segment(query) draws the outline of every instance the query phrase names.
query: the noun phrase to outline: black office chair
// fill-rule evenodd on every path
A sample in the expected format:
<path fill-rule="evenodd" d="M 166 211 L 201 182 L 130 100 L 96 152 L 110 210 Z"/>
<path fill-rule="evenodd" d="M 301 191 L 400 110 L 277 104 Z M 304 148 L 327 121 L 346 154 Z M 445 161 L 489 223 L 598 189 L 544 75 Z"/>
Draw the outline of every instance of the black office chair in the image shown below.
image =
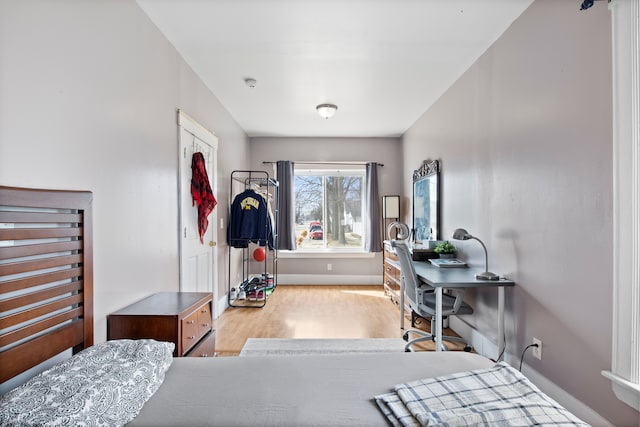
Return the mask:
<path fill-rule="evenodd" d="M 409 248 L 406 241 L 391 240 L 391 245 L 394 249 L 400 263 L 401 275 L 406 297 L 413 312 L 422 317 L 431 317 L 431 333 L 416 329 L 407 330 L 402 337 L 406 342 L 405 351 L 412 351 L 412 347 L 415 343 L 425 341 L 435 341 L 435 322 L 436 300 L 434 288 L 420 282 L 415 270 Z M 458 289 L 451 289 L 449 294 L 442 294 L 442 316 L 472 314 L 473 308 L 463 301 L 464 290 Z M 464 339 L 456 336 L 443 335 L 442 340 L 465 343 Z M 409 341 L 409 334 L 419 335 L 417 337 Z M 471 346 L 465 345 L 464 351 L 471 351 Z M 443 342 L 442 349 L 449 350 Z"/>

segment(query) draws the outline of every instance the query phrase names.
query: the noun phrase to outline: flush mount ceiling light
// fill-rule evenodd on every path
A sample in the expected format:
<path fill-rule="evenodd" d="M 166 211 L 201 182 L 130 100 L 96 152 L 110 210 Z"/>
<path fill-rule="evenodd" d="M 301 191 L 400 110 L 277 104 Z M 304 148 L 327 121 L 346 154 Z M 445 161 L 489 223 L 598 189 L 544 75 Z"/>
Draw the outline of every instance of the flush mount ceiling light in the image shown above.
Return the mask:
<path fill-rule="evenodd" d="M 316 109 L 319 115 L 324 118 L 327 119 L 331 117 L 335 114 L 338 107 L 334 104 L 320 104 L 316 106 Z"/>

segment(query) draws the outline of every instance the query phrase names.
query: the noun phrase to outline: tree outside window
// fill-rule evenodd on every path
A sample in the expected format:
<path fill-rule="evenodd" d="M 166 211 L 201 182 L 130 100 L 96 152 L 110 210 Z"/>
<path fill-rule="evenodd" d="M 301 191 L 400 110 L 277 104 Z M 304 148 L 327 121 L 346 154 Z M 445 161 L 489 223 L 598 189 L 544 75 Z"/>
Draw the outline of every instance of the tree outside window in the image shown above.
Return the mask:
<path fill-rule="evenodd" d="M 334 170 L 296 170 L 294 183 L 295 187 L 295 214 L 297 243 L 298 249 L 307 250 L 332 250 L 361 249 L 364 241 L 363 210 L 363 200 L 364 168 L 357 170 L 340 171 Z"/>

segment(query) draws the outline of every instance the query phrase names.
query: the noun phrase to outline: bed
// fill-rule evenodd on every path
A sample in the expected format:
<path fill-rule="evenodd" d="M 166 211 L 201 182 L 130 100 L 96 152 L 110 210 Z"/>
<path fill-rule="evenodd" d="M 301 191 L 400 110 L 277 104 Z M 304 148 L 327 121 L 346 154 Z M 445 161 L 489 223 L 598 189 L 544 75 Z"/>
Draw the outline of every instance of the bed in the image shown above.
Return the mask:
<path fill-rule="evenodd" d="M 145 426 L 346 425 L 376 426 L 402 425 L 511 424 L 530 425 L 534 420 L 565 425 L 585 425 L 506 364 L 497 365 L 480 355 L 460 352 L 381 353 L 336 355 L 204 358 L 172 358 L 173 344 L 147 340 L 119 340 L 93 345 L 93 325 L 91 193 L 0 187 L 0 328 L 0 382 L 9 381 L 65 350 L 74 354 L 0 397 L 0 425 L 118 425 Z M 495 383 L 498 372 L 506 372 L 506 383 Z"/>

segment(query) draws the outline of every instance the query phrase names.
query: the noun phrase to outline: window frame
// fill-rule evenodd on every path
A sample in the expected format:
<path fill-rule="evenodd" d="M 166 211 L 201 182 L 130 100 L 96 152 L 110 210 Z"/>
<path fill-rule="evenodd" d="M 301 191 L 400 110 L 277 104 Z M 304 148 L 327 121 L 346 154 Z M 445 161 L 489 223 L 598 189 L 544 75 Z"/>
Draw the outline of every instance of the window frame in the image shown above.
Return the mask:
<path fill-rule="evenodd" d="M 602 371 L 602 375 L 611 380 L 614 393 L 623 402 L 640 411 L 640 186 L 640 88 L 640 56 L 637 50 L 640 45 L 640 0 L 613 0 L 609 5 L 612 20 L 613 86 L 613 242 L 614 250 L 612 352 L 612 365 L 610 371 Z"/>
<path fill-rule="evenodd" d="M 298 166 L 294 165 L 294 183 L 297 176 L 319 176 L 323 177 L 330 176 L 362 176 L 361 197 L 361 218 L 364 218 L 366 201 L 365 183 L 366 179 L 366 164 L 347 164 L 337 167 L 326 164 L 319 163 L 317 164 L 304 164 L 304 166 Z M 324 248 L 309 248 L 297 247 L 295 251 L 291 251 L 292 254 L 307 255 L 318 255 L 325 254 L 329 255 L 342 254 L 369 254 L 364 249 L 365 236 L 363 234 L 360 247 L 329 247 L 325 244 Z M 326 196 L 324 188 L 325 184 L 323 178 L 323 229 L 326 233 L 325 221 L 326 211 Z"/>

